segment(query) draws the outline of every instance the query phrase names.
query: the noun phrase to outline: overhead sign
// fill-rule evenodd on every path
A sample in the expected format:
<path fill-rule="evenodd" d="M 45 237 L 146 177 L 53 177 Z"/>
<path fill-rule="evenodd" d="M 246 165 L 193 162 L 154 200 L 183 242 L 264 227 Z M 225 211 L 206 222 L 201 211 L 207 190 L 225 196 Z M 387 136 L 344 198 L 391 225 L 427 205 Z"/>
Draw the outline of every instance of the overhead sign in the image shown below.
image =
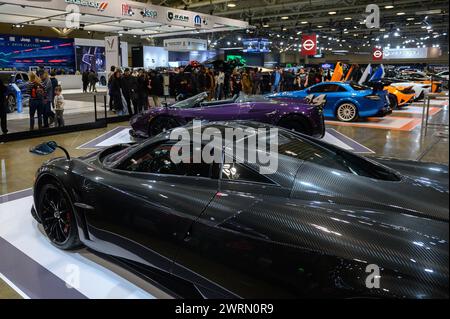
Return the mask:
<path fill-rule="evenodd" d="M 373 51 L 372 56 L 374 61 L 378 61 L 383 59 L 383 50 L 380 48 L 373 48 Z"/>
<path fill-rule="evenodd" d="M 390 48 L 384 48 L 384 59 L 388 60 L 393 59 L 417 59 L 434 58 L 441 57 L 442 53 L 441 49 L 437 48 L 400 48 L 396 49 Z"/>
<path fill-rule="evenodd" d="M 313 35 L 303 35 L 302 38 L 301 55 L 304 56 L 312 56 L 317 54 L 317 38 L 316 34 L 311 34 Z"/>
<path fill-rule="evenodd" d="M 177 39 L 167 39 L 163 41 L 164 47 L 166 50 L 171 51 L 206 51 L 207 49 L 207 41 L 205 40 L 200 39 L 184 38 L 181 38 Z"/>

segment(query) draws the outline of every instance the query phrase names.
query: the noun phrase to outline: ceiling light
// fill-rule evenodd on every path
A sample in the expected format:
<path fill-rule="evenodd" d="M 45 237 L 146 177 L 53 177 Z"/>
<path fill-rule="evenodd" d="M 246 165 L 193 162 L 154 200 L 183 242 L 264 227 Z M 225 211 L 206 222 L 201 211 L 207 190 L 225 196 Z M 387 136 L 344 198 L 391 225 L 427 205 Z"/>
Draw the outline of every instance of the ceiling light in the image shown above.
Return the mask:
<path fill-rule="evenodd" d="M 387 5 L 383 8 L 387 9 L 391 9 L 395 7 L 392 5 Z"/>
<path fill-rule="evenodd" d="M 305 21 L 302 21 L 301 24 L 307 24 L 309 22 Z"/>
<path fill-rule="evenodd" d="M 232 2 L 227 4 L 228 7 L 232 8 L 236 7 L 236 4 Z"/>
<path fill-rule="evenodd" d="M 402 16 L 400 15 L 405 15 L 405 12 L 399 12 L 395 15 Z"/>
<path fill-rule="evenodd" d="M 412 17 L 408 18 L 405 20 L 412 21 L 415 19 Z"/>
<path fill-rule="evenodd" d="M 269 24 L 264 24 L 263 26 L 264 28 L 268 28 L 269 26 Z"/>
<path fill-rule="evenodd" d="M 321 25 L 316 26 L 319 28 L 320 28 L 324 27 Z"/>
<path fill-rule="evenodd" d="M 327 13 L 330 15 L 334 15 L 338 12 L 334 11 L 331 11 Z"/>
<path fill-rule="evenodd" d="M 286 20 L 290 18 L 287 16 L 282 16 L 281 19 L 284 20 Z"/>
<path fill-rule="evenodd" d="M 352 18 L 350 17 L 345 17 L 344 20 L 352 20 Z"/>

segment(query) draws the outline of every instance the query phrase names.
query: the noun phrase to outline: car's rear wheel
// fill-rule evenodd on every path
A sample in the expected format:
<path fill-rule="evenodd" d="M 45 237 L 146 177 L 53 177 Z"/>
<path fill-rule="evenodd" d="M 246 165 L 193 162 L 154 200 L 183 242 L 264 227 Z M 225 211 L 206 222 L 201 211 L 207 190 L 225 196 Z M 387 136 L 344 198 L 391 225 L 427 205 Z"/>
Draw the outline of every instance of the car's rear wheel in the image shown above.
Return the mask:
<path fill-rule="evenodd" d="M 10 114 L 16 110 L 16 99 L 14 95 L 10 94 L 7 98 L 7 105 L 8 109 L 7 109 Z"/>
<path fill-rule="evenodd" d="M 342 103 L 344 104 L 339 105 L 336 111 L 336 115 L 338 120 L 344 122 L 350 122 L 355 121 L 358 117 L 358 112 L 357 108 L 355 104 L 348 102 Z"/>
<path fill-rule="evenodd" d="M 301 116 L 297 115 L 292 115 L 281 119 L 278 124 L 278 126 L 297 132 L 302 133 L 307 135 L 311 135 L 311 129 L 309 124 L 306 119 Z"/>
<path fill-rule="evenodd" d="M 159 134 L 160 133 L 180 126 L 180 123 L 175 119 L 171 117 L 167 116 L 159 116 L 151 121 L 149 125 L 148 133 L 149 137 L 151 137 Z"/>
<path fill-rule="evenodd" d="M 37 207 L 39 216 L 45 232 L 52 244 L 61 249 L 68 250 L 78 248 L 81 244 L 78 234 L 78 232 L 73 207 L 69 197 L 63 187 L 54 180 L 43 185 L 39 193 Z"/>
<path fill-rule="evenodd" d="M 397 109 L 398 107 L 398 101 L 396 96 L 392 94 L 389 94 L 389 102 L 391 109 Z"/>

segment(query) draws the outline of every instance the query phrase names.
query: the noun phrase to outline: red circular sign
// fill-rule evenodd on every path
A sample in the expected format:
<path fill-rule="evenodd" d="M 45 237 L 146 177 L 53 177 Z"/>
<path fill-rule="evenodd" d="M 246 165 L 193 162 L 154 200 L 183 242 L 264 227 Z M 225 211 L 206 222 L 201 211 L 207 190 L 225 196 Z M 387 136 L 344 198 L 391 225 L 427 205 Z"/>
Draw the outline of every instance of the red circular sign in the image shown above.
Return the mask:
<path fill-rule="evenodd" d="M 378 59 L 382 58 L 383 54 L 384 53 L 380 50 L 378 49 L 373 52 L 373 56 L 377 59 Z"/>
<path fill-rule="evenodd" d="M 315 44 L 313 40 L 309 39 L 305 41 L 304 40 L 303 47 L 304 49 L 308 51 L 312 50 L 315 46 Z"/>

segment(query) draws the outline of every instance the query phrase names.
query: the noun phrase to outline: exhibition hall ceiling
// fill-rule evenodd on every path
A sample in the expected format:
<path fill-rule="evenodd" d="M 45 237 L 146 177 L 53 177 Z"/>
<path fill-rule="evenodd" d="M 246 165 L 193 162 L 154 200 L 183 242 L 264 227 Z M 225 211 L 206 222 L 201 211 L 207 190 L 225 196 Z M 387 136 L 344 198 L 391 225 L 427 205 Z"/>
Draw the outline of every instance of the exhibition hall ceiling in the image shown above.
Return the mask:
<path fill-rule="evenodd" d="M 300 33 L 316 33 L 325 37 L 331 41 L 330 46 L 341 47 L 341 40 L 345 40 L 343 46 L 350 45 L 354 47 L 367 44 L 384 46 L 388 43 L 393 46 L 404 46 L 410 47 L 426 45 L 430 47 L 437 45 L 444 49 L 448 49 L 448 0 L 390 0 L 384 1 L 362 0 L 243 0 L 236 1 L 225 0 L 161 0 L 164 5 L 207 13 L 230 18 L 244 20 L 256 27 L 255 32 L 259 35 L 264 35 L 282 39 L 285 44 L 295 40 Z M 366 6 L 370 4 L 377 4 L 381 11 L 379 28 L 369 29 L 364 24 Z"/>

